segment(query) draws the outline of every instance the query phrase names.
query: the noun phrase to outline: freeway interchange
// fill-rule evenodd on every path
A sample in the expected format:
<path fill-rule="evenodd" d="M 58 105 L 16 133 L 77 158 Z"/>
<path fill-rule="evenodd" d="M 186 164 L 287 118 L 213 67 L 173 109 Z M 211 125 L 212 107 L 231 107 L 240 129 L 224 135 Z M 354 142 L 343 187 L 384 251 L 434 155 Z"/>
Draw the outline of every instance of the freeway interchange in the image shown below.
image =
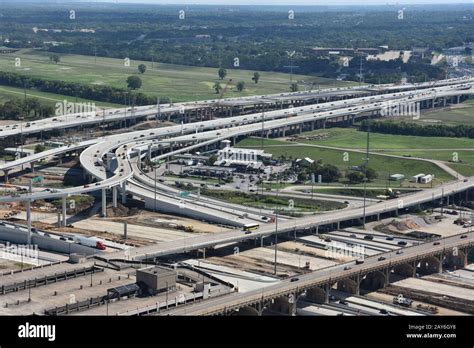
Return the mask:
<path fill-rule="evenodd" d="M 178 192 L 155 182 L 141 171 L 141 160 L 158 161 L 226 140 L 253 134 L 264 136 L 284 134 L 289 127 L 304 127 L 313 129 L 332 119 L 352 120 L 359 115 L 387 110 L 395 103 L 425 103 L 427 107 L 435 107 L 436 103 L 445 105 L 447 99 L 459 100 L 461 96 L 473 94 L 473 78 L 463 78 L 413 85 L 385 85 L 374 87 L 357 87 L 311 92 L 290 93 L 279 95 L 225 99 L 223 103 L 259 103 L 263 100 L 285 99 L 295 102 L 300 98 L 304 100 L 315 95 L 326 95 L 367 91 L 377 91 L 372 95 L 299 106 L 260 112 L 152 129 L 128 132 L 106 136 L 51 150 L 47 152 L 25 157 L 4 165 L 2 170 L 7 171 L 16 166 L 30 164 L 46 157 L 84 148 L 80 156 L 81 167 L 97 182 L 91 184 L 46 192 L 36 192 L 0 197 L 0 203 L 59 198 L 63 200 L 63 225 L 67 225 L 65 207 L 67 197 L 102 190 L 103 216 L 105 216 L 106 193 L 110 188 L 113 193 L 113 205 L 117 205 L 118 190 L 122 195 L 122 202 L 126 201 L 126 193 L 147 200 L 153 200 L 159 210 L 202 219 L 217 223 L 241 227 L 250 222 L 261 221 L 262 214 L 252 211 L 243 219 L 238 208 L 234 205 L 208 198 L 197 200 L 195 196 L 179 197 Z M 472 179 L 465 179 L 431 190 L 427 190 L 405 197 L 400 201 L 381 202 L 368 207 L 367 214 L 375 215 L 404 208 L 472 188 Z M 142 258 L 146 255 L 160 255 L 248 239 L 238 231 L 227 234 L 223 233 L 215 236 L 189 238 L 185 246 L 163 245 L 145 247 L 145 251 L 132 251 L 131 255 Z M 360 218 L 363 214 L 360 207 L 308 217 L 280 221 L 280 233 Z M 108 111 L 109 118 L 143 117 L 156 116 L 158 112 L 180 112 L 217 102 L 209 101 L 160 106 L 146 106 L 123 111 L 119 109 Z M 63 127 L 73 127 L 85 122 L 75 115 L 65 115 L 64 118 L 45 119 L 27 127 L 27 132 L 44 131 L 61 123 Z M 261 229 L 249 238 L 271 235 L 274 226 L 265 222 Z M 13 132 L 17 133 L 26 127 L 15 125 L 3 130 L 0 136 L 5 136 Z M 100 122 L 96 119 L 89 122 Z"/>
<path fill-rule="evenodd" d="M 7 176 L 9 170 L 24 165 L 31 165 L 43 159 L 73 151 L 81 151 L 80 162 L 83 169 L 94 182 L 84 185 L 63 189 L 26 193 L 0 197 L 0 203 L 27 202 L 27 229 L 31 237 L 30 205 L 33 200 L 62 198 L 62 225 L 67 226 L 66 203 L 68 197 L 98 191 L 102 192 L 102 215 L 106 216 L 106 190 L 112 190 L 113 207 L 117 205 L 119 191 L 125 204 L 128 194 L 153 203 L 158 211 L 182 215 L 237 227 L 227 232 L 207 234 L 101 254 L 100 262 L 132 261 L 136 262 L 198 250 L 251 240 L 256 242 L 272 235 L 317 231 L 320 227 L 355 221 L 367 216 L 378 216 L 447 197 L 474 188 L 474 178 L 458 176 L 458 180 L 391 200 L 375 202 L 365 208 L 357 207 L 296 218 L 277 217 L 277 224 L 261 218 L 273 216 L 275 212 L 249 208 L 244 216 L 239 205 L 193 194 L 183 198 L 179 195 L 180 191 L 157 181 L 141 168 L 144 161 L 159 162 L 181 154 L 199 150 L 228 139 L 235 141 L 239 137 L 256 134 L 264 137 L 284 135 L 289 128 L 312 129 L 323 126 L 329 120 L 353 121 L 357 117 L 379 113 L 390 108 L 396 103 L 420 103 L 427 107 L 446 104 L 447 100 L 455 100 L 474 93 L 474 78 L 462 78 L 415 85 L 360 87 L 312 92 L 290 93 L 279 95 L 225 99 L 219 102 L 218 107 L 248 105 L 264 103 L 287 103 L 287 107 L 220 118 L 136 131 L 128 131 L 87 140 L 17 159 L 0 167 Z M 173 315 L 186 314 L 218 314 L 258 302 L 296 293 L 342 279 L 416 260 L 427 255 L 437 255 L 452 247 L 472 247 L 474 240 L 474 233 L 470 232 L 461 239 L 460 235 L 444 238 L 436 246 L 431 242 L 404 248 L 402 253 L 392 251 L 365 259 L 364 264 L 343 264 L 322 269 L 300 276 L 296 279 L 287 279 L 259 290 L 232 294 L 168 312 Z M 90 115 L 67 115 L 35 122 L 2 128 L 0 136 L 27 134 L 58 128 L 69 128 L 84 125 L 177 113 L 182 114 L 215 104 L 219 101 L 203 101 L 178 105 L 146 106 L 122 110 L 116 109 Z M 349 99 L 332 100 L 295 106 L 296 101 L 346 94 L 351 95 Z M 240 230 L 245 224 L 253 222 L 261 223 L 260 229 L 250 232 Z M 430 161 L 445 169 L 442 162 Z"/>

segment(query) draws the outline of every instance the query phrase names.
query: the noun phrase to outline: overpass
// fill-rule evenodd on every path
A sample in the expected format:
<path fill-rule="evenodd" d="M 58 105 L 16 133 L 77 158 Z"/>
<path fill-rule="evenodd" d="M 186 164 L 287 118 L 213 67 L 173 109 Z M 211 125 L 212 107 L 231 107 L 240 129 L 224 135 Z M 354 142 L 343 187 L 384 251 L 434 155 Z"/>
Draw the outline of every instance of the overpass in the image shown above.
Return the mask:
<path fill-rule="evenodd" d="M 472 83 L 453 84 L 450 80 L 440 87 L 372 96 L 299 107 L 208 121 L 202 121 L 190 124 L 132 132 L 104 137 L 84 150 L 80 157 L 83 168 L 92 176 L 99 180 L 97 183 L 50 192 L 33 193 L 0 197 L 0 202 L 24 201 L 28 203 L 33 200 L 51 198 L 61 198 L 63 202 L 63 224 L 66 224 L 65 210 L 67 197 L 102 189 L 102 210 L 105 217 L 106 191 L 112 188 L 113 206 L 117 205 L 118 187 L 122 194 L 122 203 L 126 198 L 126 192 L 145 198 L 158 200 L 171 211 L 186 215 L 186 213 L 199 214 L 212 221 L 238 226 L 245 224 L 247 220 L 239 221 L 235 213 L 212 207 L 204 207 L 187 199 L 156 196 L 153 189 L 147 185 L 137 184 L 136 178 L 143 173 L 137 173 L 130 159 L 134 157 L 141 158 L 144 152 L 151 161 L 154 144 L 162 153 L 166 148 L 171 151 L 160 155 L 154 159 L 164 158 L 212 144 L 222 140 L 239 136 L 259 133 L 264 136 L 285 134 L 286 129 L 298 127 L 300 132 L 305 128 L 313 129 L 330 119 L 351 120 L 358 114 L 376 112 L 386 107 L 390 101 L 408 102 L 423 102 L 432 107 L 438 102 L 446 103 L 446 98 L 458 98 L 463 95 L 472 94 Z M 361 213 L 356 210 L 345 210 L 343 216 L 337 219 L 326 219 L 324 214 L 317 217 L 313 223 L 306 224 L 311 227 L 359 218 Z M 399 209 L 394 207 L 382 208 L 377 205 L 379 210 L 373 212 L 375 215 Z M 195 248 L 213 246 L 221 242 L 210 240 Z M 307 218 L 302 218 L 293 226 L 295 230 L 304 225 Z M 461 184 L 457 192 L 467 189 L 471 181 Z M 412 204 L 424 203 L 424 198 Z M 107 168 L 102 167 L 105 158 Z M 134 181 L 127 188 L 127 184 L 130 180 Z M 239 235 L 230 237 L 240 240 Z M 21 160 L 27 162 L 32 157 Z M 265 236 L 268 232 L 258 232 Z M 182 146 L 175 150 L 173 146 Z M 337 212 L 332 215 L 337 216 L 341 212 Z"/>
<path fill-rule="evenodd" d="M 184 305 L 175 309 L 159 313 L 163 315 L 211 315 L 228 314 L 248 306 L 253 314 L 261 315 L 264 309 L 270 307 L 290 315 L 295 313 L 298 298 L 304 293 L 309 297 L 320 302 L 328 302 L 329 292 L 333 285 L 337 284 L 338 289 L 358 294 L 361 284 L 383 287 L 389 284 L 391 272 L 400 273 L 407 276 L 414 276 L 418 266 L 421 273 L 434 273 L 441 272 L 443 261 L 460 264 L 464 268 L 467 263 L 467 256 L 474 246 L 474 232 L 470 232 L 463 235 L 457 235 L 401 249 L 400 251 L 392 251 L 365 258 L 364 263 L 358 264 L 351 262 L 325 268 L 292 278 L 283 280 L 276 284 L 243 293 L 238 293 L 214 298 L 194 304 Z"/>

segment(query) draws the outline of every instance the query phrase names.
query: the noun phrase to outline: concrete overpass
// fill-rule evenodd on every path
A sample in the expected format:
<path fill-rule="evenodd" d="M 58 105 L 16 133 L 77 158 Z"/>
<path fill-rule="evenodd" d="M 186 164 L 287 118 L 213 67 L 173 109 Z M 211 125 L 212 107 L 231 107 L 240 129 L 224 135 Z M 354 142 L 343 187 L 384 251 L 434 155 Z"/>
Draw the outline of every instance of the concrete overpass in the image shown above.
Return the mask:
<path fill-rule="evenodd" d="M 194 304 L 184 305 L 173 310 L 161 312 L 160 315 L 213 315 L 228 314 L 245 308 L 255 315 L 261 315 L 265 308 L 270 308 L 292 316 L 296 310 L 296 304 L 300 296 L 305 293 L 307 297 L 320 302 L 328 302 L 329 291 L 336 283 L 339 290 L 359 294 L 359 290 L 362 284 L 376 288 L 384 287 L 389 284 L 391 272 L 414 277 L 417 269 L 426 274 L 441 272 L 443 261 L 458 264 L 465 268 L 467 264 L 467 256 L 474 248 L 474 232 L 470 232 L 463 235 L 457 235 L 401 249 L 402 252 L 392 251 L 365 258 L 364 263 L 360 264 L 353 262 L 346 263 L 322 269 L 292 278 L 283 280 L 277 284 L 243 293 L 236 293 L 211 299 Z"/>

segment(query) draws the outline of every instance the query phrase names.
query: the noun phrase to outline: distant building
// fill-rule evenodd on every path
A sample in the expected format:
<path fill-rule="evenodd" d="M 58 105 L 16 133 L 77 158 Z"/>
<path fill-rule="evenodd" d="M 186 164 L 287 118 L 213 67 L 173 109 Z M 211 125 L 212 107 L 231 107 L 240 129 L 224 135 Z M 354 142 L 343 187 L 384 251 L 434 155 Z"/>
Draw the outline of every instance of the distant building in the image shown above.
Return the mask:
<path fill-rule="evenodd" d="M 434 179 L 434 175 L 433 174 L 430 174 L 426 175 L 420 178 L 420 183 L 424 183 L 423 184 L 429 183 Z"/>
<path fill-rule="evenodd" d="M 35 154 L 35 150 L 33 149 L 29 149 L 24 147 L 22 148 L 6 148 L 2 151 L 6 152 L 4 153 L 13 154 L 15 157 L 17 153 L 20 154 L 21 157 L 29 156 Z"/>
<path fill-rule="evenodd" d="M 414 57 L 419 57 L 424 60 L 425 56 L 431 55 L 431 51 L 429 48 L 425 47 L 413 47 L 411 51 L 411 55 Z"/>
<path fill-rule="evenodd" d="M 273 156 L 271 154 L 267 154 L 262 150 L 251 149 L 237 148 L 227 146 L 217 152 L 218 160 L 213 164 L 219 166 L 243 166 L 254 169 L 261 169 L 263 166 L 262 159 L 265 158 L 269 159 Z"/>
<path fill-rule="evenodd" d="M 423 173 L 419 174 L 418 174 L 414 176 L 410 179 L 410 182 L 417 183 L 419 183 L 421 178 L 425 176 L 425 174 L 421 174 Z"/>
<path fill-rule="evenodd" d="M 314 48 L 309 48 L 307 52 L 319 56 L 337 55 L 354 56 L 362 54 L 369 55 L 376 55 L 382 53 L 385 49 L 381 47 L 375 48 L 326 48 L 316 47 Z"/>
<path fill-rule="evenodd" d="M 312 165 L 315 161 L 308 157 L 306 157 L 302 159 L 298 159 L 297 158 L 296 163 L 298 166 L 302 166 L 306 167 Z"/>

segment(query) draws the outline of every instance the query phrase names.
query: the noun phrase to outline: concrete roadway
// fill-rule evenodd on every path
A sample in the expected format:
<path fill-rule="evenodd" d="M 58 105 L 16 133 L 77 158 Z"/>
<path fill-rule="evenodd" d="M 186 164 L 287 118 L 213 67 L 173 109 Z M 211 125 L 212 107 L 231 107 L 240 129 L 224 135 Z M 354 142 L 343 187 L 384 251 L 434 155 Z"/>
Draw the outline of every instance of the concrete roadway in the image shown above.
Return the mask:
<path fill-rule="evenodd" d="M 131 259 L 143 259 L 148 257 L 170 255 L 218 245 L 269 236 L 275 233 L 275 224 L 268 224 L 249 234 L 246 234 L 242 231 L 234 231 L 226 232 L 210 235 L 206 235 L 188 238 L 185 242 L 168 242 L 131 249 L 129 255 Z M 403 208 L 431 201 L 433 199 L 439 199 L 474 187 L 474 179 L 469 178 L 462 181 L 457 181 L 443 185 L 433 189 L 429 189 L 401 198 L 377 203 L 366 208 L 366 215 L 371 216 L 387 212 L 396 211 Z M 363 216 L 363 208 L 355 208 L 338 211 L 328 213 L 300 218 L 296 220 L 278 221 L 278 233 L 288 233 L 297 230 L 302 230 L 318 226 L 358 219 Z M 118 259 L 123 258 L 123 254 L 119 253 L 110 253 L 106 257 L 110 259 Z"/>
<path fill-rule="evenodd" d="M 75 113 L 53 117 L 35 121 L 19 123 L 0 127 L 0 137 L 4 137 L 19 134 L 19 133 L 28 134 L 44 131 L 89 125 L 105 122 L 117 121 L 161 114 L 174 113 L 211 106 L 220 105 L 253 105 L 257 103 L 265 103 L 288 100 L 303 100 L 319 96 L 324 97 L 333 95 L 350 94 L 363 91 L 368 92 L 377 92 L 377 93 L 415 89 L 431 88 L 442 85 L 446 86 L 463 83 L 469 83 L 474 82 L 474 77 L 465 77 L 460 78 L 414 84 L 398 85 L 389 84 L 383 85 L 361 86 L 338 88 L 267 95 L 230 98 L 226 98 L 221 100 L 210 100 L 180 103 L 181 104 L 168 104 L 140 106 L 134 108 L 128 107 L 107 110 Z"/>
<path fill-rule="evenodd" d="M 425 243 L 415 246 L 404 248 L 402 254 L 397 254 L 393 251 L 366 258 L 364 263 L 357 265 L 353 262 L 346 263 L 298 276 L 296 281 L 292 281 L 288 279 L 283 280 L 277 284 L 268 286 L 264 288 L 244 293 L 234 293 L 230 295 L 215 298 L 195 304 L 180 307 L 161 314 L 162 315 L 202 315 L 217 314 L 227 310 L 238 308 L 246 304 L 258 303 L 262 298 L 269 299 L 287 295 L 291 293 L 302 291 L 315 286 L 325 284 L 329 279 L 336 280 L 358 275 L 367 271 L 389 266 L 396 263 L 401 263 L 405 260 L 419 259 L 425 255 L 461 246 L 473 245 L 474 241 L 474 231 L 466 234 L 467 238 L 461 239 L 459 235 L 445 238 L 441 240 L 439 245 L 435 245 L 431 242 Z M 384 256 L 386 259 L 382 261 L 378 261 L 380 256 Z M 351 270 L 343 270 L 348 265 L 350 265 Z"/>

